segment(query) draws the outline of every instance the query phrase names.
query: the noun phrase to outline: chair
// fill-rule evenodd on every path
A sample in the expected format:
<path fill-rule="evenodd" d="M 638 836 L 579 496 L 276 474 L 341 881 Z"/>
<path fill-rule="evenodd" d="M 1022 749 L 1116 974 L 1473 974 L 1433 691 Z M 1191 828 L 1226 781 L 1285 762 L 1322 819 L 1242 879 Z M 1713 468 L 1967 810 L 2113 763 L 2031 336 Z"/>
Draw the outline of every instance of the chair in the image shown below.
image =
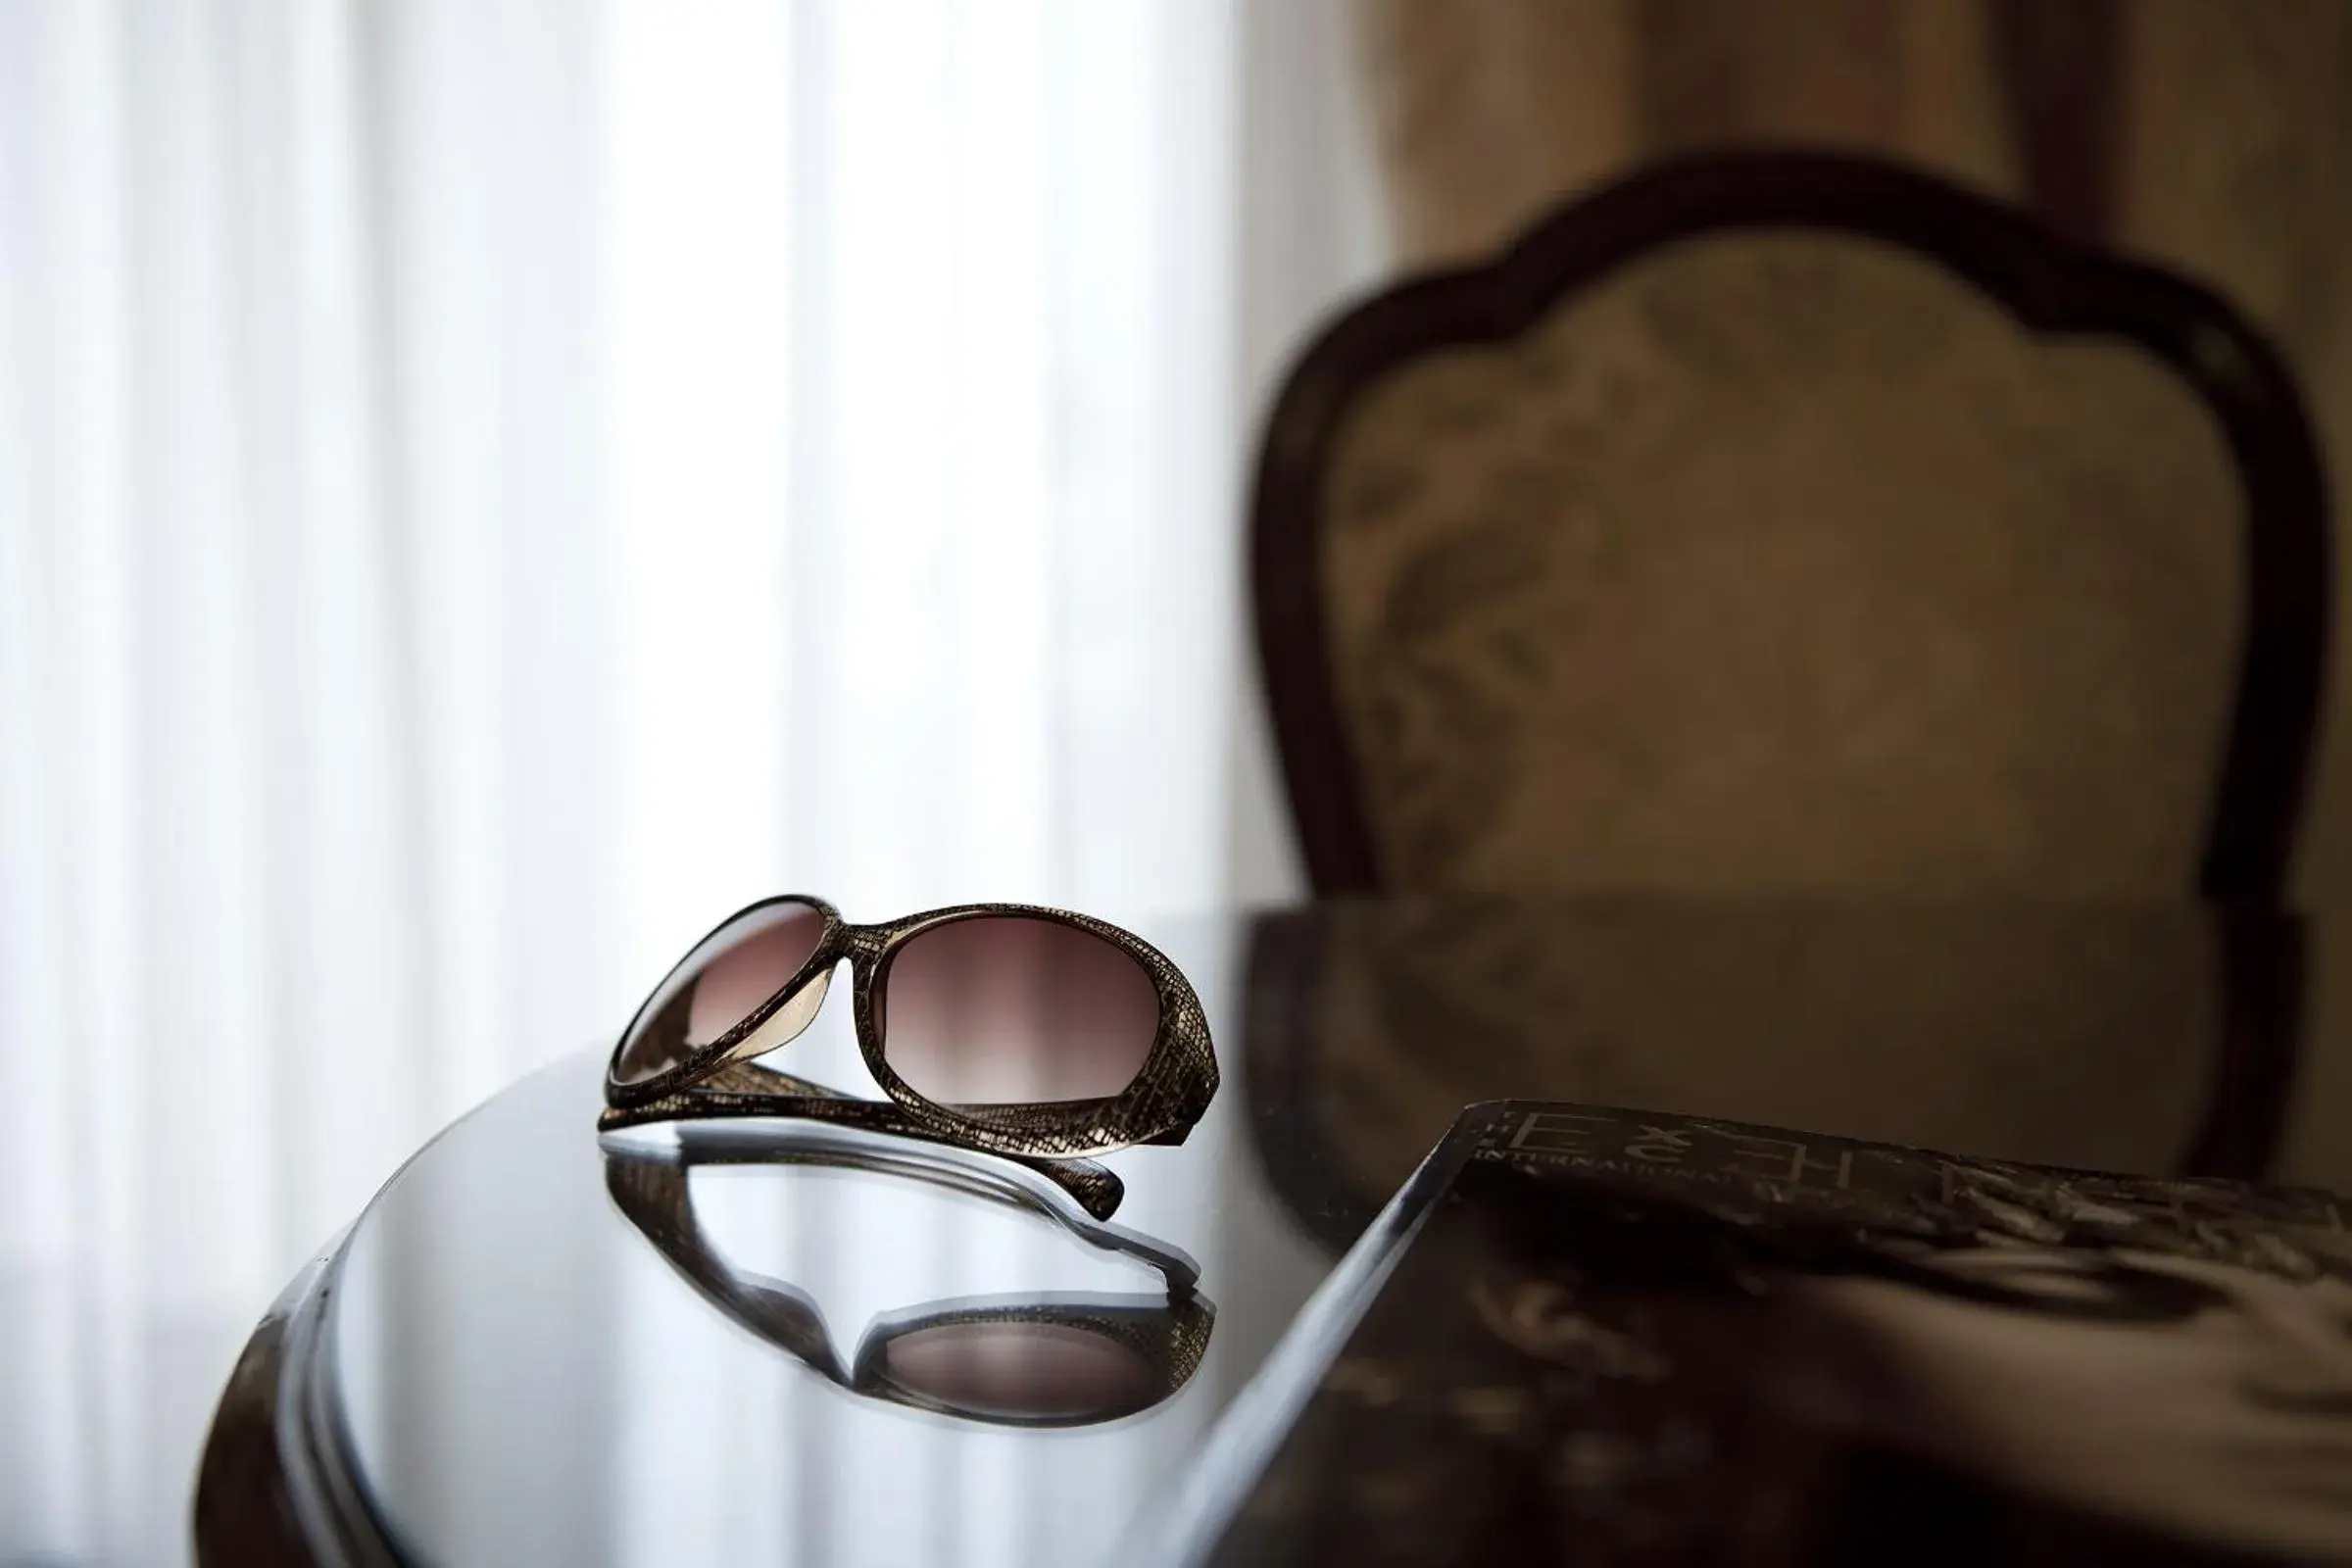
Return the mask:
<path fill-rule="evenodd" d="M 1254 612 L 1269 703 L 1304 858 L 1317 891 L 1635 890 L 2272 899 L 2281 891 L 2304 789 L 2330 612 L 2326 489 L 2300 392 L 2273 350 L 2217 296 L 2177 276 L 2068 247 L 2007 208 L 1929 177 L 1846 156 L 1758 152 L 1648 171 L 1553 214 L 1493 264 L 1396 284 L 1344 314 L 1296 364 L 1266 426 L 1252 501 Z"/>

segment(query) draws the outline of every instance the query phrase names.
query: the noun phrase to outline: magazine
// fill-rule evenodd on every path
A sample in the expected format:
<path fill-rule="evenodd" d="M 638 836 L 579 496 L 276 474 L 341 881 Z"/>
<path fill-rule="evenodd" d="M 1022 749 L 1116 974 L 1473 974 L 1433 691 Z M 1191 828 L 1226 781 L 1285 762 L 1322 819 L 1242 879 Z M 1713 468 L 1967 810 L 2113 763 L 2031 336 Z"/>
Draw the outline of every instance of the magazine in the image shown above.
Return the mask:
<path fill-rule="evenodd" d="M 2352 1559 L 2352 1208 L 2327 1193 L 2034 1167 L 1722 1121 L 1560 1103 L 1506 1102 L 1473 1106 L 1358 1244 L 1227 1415 L 1188 1483 L 1170 1554 L 1185 1562 L 1481 1563 L 2288 1561 Z"/>

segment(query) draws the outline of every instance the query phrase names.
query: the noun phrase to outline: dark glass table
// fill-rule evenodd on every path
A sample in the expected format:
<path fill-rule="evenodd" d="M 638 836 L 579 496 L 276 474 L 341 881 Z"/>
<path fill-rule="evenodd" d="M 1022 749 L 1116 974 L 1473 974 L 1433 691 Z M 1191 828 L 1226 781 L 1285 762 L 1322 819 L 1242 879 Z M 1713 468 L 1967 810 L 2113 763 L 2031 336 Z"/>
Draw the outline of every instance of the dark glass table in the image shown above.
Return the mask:
<path fill-rule="evenodd" d="M 221 1398 L 199 1491 L 198 1545 L 212 1561 L 1096 1563 L 1150 1538 L 1188 1458 L 1350 1240 L 1466 1102 L 1504 1096 L 1547 1097 L 1788 1125 L 1995 1156 L 2139 1171 L 2192 1168 L 2352 1188 L 2352 1153 L 2335 1134 L 2352 1102 L 2352 1057 L 2330 999 L 2352 976 L 2352 924 L 2203 907 L 1621 899 L 1344 903 L 1149 932 L 1194 978 L 1216 1030 L 1225 1089 L 1185 1146 L 1111 1155 L 1129 1190 L 1113 1235 L 842 1150 L 810 1152 L 776 1123 L 681 1159 L 668 1133 L 615 1147 L 595 1133 L 603 1054 L 585 1052 L 511 1088 L 431 1143 L 272 1309 Z M 906 1332 L 974 1302 L 1083 1301 L 1153 1339 L 1157 1385 L 1119 1384 L 1096 1421 L 975 1386 L 920 1386 Z M 788 1051 L 794 1069 L 846 1087 L 864 1083 L 840 1006 Z M 1170 1316 L 1169 1269 L 1198 1266 L 1198 1303 Z"/>

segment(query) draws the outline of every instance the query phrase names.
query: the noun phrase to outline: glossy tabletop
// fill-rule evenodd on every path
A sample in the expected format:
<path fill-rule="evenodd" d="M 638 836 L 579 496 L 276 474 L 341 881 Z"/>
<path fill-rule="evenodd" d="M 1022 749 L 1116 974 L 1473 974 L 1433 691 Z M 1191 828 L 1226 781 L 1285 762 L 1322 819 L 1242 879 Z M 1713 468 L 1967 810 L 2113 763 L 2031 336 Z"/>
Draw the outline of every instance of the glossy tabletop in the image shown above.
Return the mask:
<path fill-rule="evenodd" d="M 1149 1540 L 1184 1464 L 1352 1236 L 1467 1102 L 1529 1095 L 1765 1122 L 2035 1161 L 2152 1171 L 2189 1165 L 2352 1187 L 2341 1128 L 2352 1103 L 2352 923 L 2179 906 L 1625 900 L 1368 902 L 1147 931 L 1191 976 L 1211 1016 L 1225 1088 L 1185 1145 L 1110 1155 L 1129 1192 L 1109 1230 L 1088 1225 L 989 1171 L 954 1182 L 855 1150 L 814 1149 L 783 1124 L 748 1124 L 718 1142 L 595 1132 L 604 1056 L 586 1052 L 510 1089 L 422 1151 L 264 1327 L 223 1402 L 208 1463 L 200 1535 L 221 1554 L 262 1549 L 252 1524 L 268 1508 L 356 1561 L 1097 1563 Z M 1112 1374 L 1077 1367 L 1045 1392 L 918 1386 L 920 1329 L 980 1305 L 1032 1317 L 1075 1313 L 1150 1349 Z M 861 1083 L 845 1008 L 832 1008 L 787 1054 L 795 1070 L 847 1087 Z"/>

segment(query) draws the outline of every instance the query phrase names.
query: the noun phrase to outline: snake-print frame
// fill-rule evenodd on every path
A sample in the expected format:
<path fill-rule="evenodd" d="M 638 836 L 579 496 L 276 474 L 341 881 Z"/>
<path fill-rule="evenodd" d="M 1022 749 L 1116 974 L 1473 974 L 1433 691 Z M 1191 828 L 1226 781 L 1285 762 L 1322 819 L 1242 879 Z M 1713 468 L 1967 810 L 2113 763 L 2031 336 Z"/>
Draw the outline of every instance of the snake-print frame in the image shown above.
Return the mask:
<path fill-rule="evenodd" d="M 772 1116 L 813 1118 L 1029 1159 L 1066 1159 L 1147 1143 L 1180 1144 L 1206 1108 L 1218 1086 L 1218 1071 L 1204 1012 L 1190 983 L 1165 956 L 1128 931 L 1074 911 L 1026 905 L 977 904 L 935 909 L 879 925 L 853 925 L 823 899 L 795 893 L 760 901 L 720 921 L 711 936 L 760 909 L 796 902 L 820 911 L 826 923 L 814 953 L 781 987 L 731 1028 L 662 1070 L 632 1083 L 619 1078 L 621 1052 L 662 986 L 657 986 L 617 1040 L 607 1073 L 601 1129 L 711 1117 Z M 914 938 L 948 923 L 986 917 L 1026 918 L 1069 926 L 1106 942 L 1137 963 L 1152 981 L 1160 1010 L 1152 1044 L 1134 1080 L 1118 1095 L 1104 1099 L 980 1106 L 940 1104 L 910 1088 L 887 1062 L 875 1002 L 897 953 Z M 860 1055 L 889 1101 L 869 1102 L 789 1076 L 752 1068 L 748 1058 L 781 1048 L 806 1028 L 816 1008 L 772 1042 L 757 1043 L 761 1027 L 813 985 L 823 984 L 845 957 L 851 965 L 855 1029 Z M 710 938 L 706 935 L 662 980 L 662 987 Z"/>

